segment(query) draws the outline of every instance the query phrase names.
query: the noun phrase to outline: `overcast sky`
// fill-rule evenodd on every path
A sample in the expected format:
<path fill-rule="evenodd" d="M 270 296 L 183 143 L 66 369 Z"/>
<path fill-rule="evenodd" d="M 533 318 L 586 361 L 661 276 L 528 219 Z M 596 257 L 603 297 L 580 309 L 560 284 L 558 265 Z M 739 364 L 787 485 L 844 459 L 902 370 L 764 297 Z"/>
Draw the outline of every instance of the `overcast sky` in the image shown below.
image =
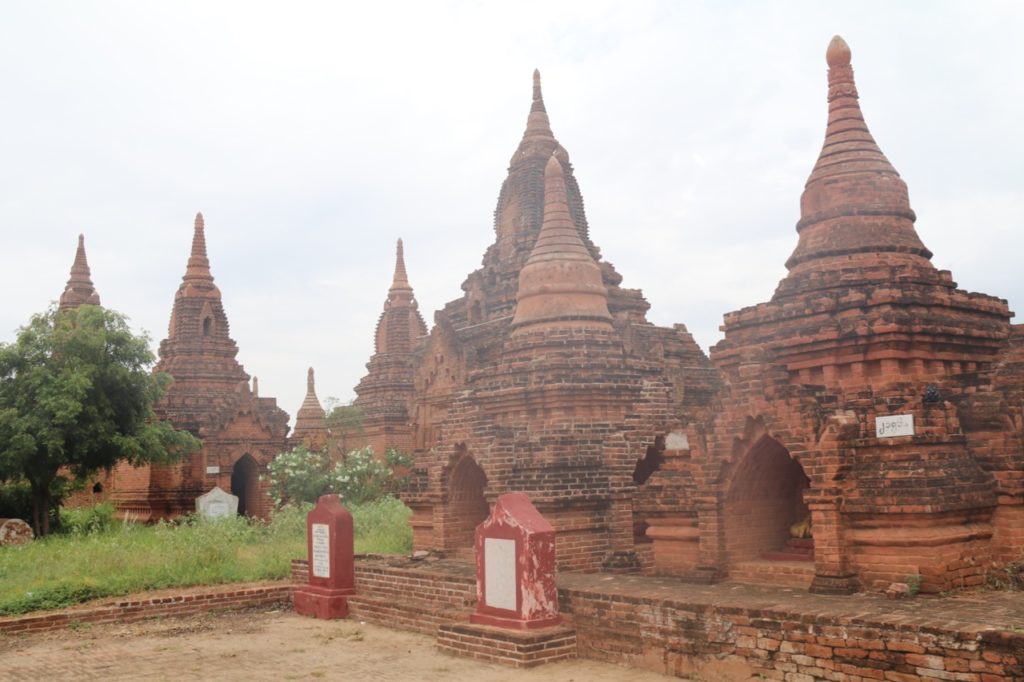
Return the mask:
<path fill-rule="evenodd" d="M 836 32 L 850 43 L 863 112 L 877 142 L 908 184 L 920 237 L 963 288 L 1000 296 L 1024 314 L 1024 3 L 1012 2 L 487 2 L 61 2 L 4 0 L 0 7 L 0 341 L 13 341 L 17 328 L 59 296 L 65 285 L 79 232 L 84 232 L 93 279 L 104 305 L 124 313 L 157 344 L 165 335 L 173 297 L 185 268 L 195 212 L 204 212 L 210 261 L 245 368 L 292 415 L 303 401 L 306 366 L 316 367 L 318 394 L 349 400 L 372 352 L 373 331 L 392 276 L 395 238 L 404 238 L 408 273 L 429 326 L 435 309 L 461 294 L 460 285 L 494 239 L 492 215 L 505 171 L 526 124 L 533 68 L 540 68 L 552 129 L 571 156 L 586 204 L 592 238 L 630 287 L 644 290 L 655 324 L 685 323 L 705 350 L 717 341 L 723 313 L 769 299 L 796 243 L 800 193 L 820 149 L 826 121 L 826 45 Z"/>

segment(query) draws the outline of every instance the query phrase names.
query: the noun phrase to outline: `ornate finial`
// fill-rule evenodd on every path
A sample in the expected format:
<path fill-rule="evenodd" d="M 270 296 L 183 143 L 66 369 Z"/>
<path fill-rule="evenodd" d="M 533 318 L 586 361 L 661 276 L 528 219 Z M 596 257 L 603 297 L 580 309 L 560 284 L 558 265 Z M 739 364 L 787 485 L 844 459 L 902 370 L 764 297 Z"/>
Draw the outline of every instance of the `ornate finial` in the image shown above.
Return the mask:
<path fill-rule="evenodd" d="M 309 367 L 307 374 L 307 393 L 315 393 L 315 386 L 314 371 L 313 367 Z"/>
<path fill-rule="evenodd" d="M 541 86 L 541 79 L 539 69 L 535 69 L 533 76 L 533 97 L 532 101 L 531 112 L 547 112 L 543 101 Z"/>
<path fill-rule="evenodd" d="M 396 261 L 393 282 L 391 289 L 409 289 L 408 278 L 404 261 L 404 253 L 403 242 L 400 238 L 397 240 L 396 253 Z"/>
<path fill-rule="evenodd" d="M 259 386 L 258 377 L 254 376 L 252 378 L 252 393 L 254 397 L 259 397 Z"/>
<path fill-rule="evenodd" d="M 191 256 L 207 257 L 205 238 L 205 225 L 202 213 L 197 212 L 194 223 L 194 233 Z"/>
<path fill-rule="evenodd" d="M 210 272 L 205 237 L 205 225 L 203 216 L 201 212 L 196 214 L 194 225 L 194 232 L 190 256 L 187 263 L 186 273 L 183 279 L 195 282 L 200 280 L 212 282 L 213 278 Z"/>
<path fill-rule="evenodd" d="M 829 67 L 848 66 L 851 64 L 851 51 L 849 46 L 841 36 L 835 35 L 830 42 L 826 52 L 826 59 Z"/>

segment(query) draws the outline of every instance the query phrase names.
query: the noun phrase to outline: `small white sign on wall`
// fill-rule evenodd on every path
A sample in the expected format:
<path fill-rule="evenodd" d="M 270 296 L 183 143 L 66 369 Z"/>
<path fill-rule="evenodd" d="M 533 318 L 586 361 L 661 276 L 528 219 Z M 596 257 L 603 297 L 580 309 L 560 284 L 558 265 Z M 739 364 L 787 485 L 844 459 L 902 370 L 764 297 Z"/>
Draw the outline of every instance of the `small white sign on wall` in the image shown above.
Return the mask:
<path fill-rule="evenodd" d="M 510 539 L 484 538 L 485 604 L 491 607 L 515 611 L 517 594 L 516 585 L 516 563 L 515 540 Z"/>
<path fill-rule="evenodd" d="M 876 438 L 886 438 L 902 436 L 911 436 L 915 434 L 913 418 L 913 414 L 880 416 L 876 417 Z"/>
<path fill-rule="evenodd" d="M 220 467 L 215 465 L 213 466 L 206 466 L 206 475 L 216 475 L 220 473 Z"/>

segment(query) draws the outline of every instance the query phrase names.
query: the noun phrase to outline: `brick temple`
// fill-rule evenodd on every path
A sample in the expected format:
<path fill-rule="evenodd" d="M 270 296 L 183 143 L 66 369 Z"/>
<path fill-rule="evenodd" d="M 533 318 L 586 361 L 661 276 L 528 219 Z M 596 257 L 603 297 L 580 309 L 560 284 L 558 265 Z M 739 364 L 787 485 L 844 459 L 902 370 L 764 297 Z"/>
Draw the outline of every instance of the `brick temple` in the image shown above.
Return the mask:
<path fill-rule="evenodd" d="M 236 359 L 238 347 L 230 336 L 228 320 L 207 257 L 203 214 L 196 214 L 192 245 L 183 279 L 175 295 L 167 337 L 159 344 L 159 360 L 153 371 L 168 373 L 174 380 L 154 409 L 156 416 L 170 420 L 176 428 L 185 429 L 202 440 L 202 449 L 178 464 L 133 466 L 124 463 L 97 479 L 86 493 L 95 497 L 76 496 L 72 503 L 103 499 L 115 503 L 119 515 L 141 521 L 171 518 L 195 511 L 195 499 L 216 486 L 239 497 L 239 514 L 266 517 L 271 507 L 266 483 L 259 479 L 274 456 L 287 448 L 288 416 L 272 398 L 259 397 L 257 379 L 251 379 Z M 67 287 L 59 302 L 61 308 L 100 303 L 91 281 L 81 236 Z"/>
<path fill-rule="evenodd" d="M 378 450 L 391 446 L 413 452 L 413 485 L 402 496 L 413 510 L 414 547 L 470 557 L 474 529 L 504 492 L 525 492 L 558 532 L 557 561 L 561 569 L 641 571 L 710 582 L 730 578 L 835 592 L 880 588 L 920 574 L 925 592 L 979 584 L 992 563 L 1018 558 L 1024 548 L 1024 325 L 1011 325 L 1006 300 L 958 289 L 949 272 L 936 269 L 918 234 L 905 183 L 870 134 L 860 108 L 848 46 L 837 36 L 829 46 L 826 139 L 801 196 L 797 244 L 786 264 L 788 272 L 768 301 L 725 315 L 724 338 L 705 355 L 682 324 L 667 328 L 646 321 L 647 303 L 639 290 L 622 287 L 622 278 L 590 239 L 583 201 L 568 154 L 552 133 L 537 73 L 525 132 L 511 160 L 494 215 L 495 241 L 462 285 L 463 294 L 437 311 L 429 334 L 419 315 L 399 244 L 395 278 L 376 332 L 375 352 L 357 389 L 367 440 Z"/>

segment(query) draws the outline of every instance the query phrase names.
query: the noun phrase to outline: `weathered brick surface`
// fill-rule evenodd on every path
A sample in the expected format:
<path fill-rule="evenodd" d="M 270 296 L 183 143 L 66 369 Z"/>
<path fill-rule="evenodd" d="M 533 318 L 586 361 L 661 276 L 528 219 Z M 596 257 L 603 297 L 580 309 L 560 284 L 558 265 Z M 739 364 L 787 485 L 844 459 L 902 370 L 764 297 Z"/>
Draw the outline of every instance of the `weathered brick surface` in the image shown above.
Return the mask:
<path fill-rule="evenodd" d="M 649 325 L 641 292 L 620 287 L 621 278 L 590 240 L 583 203 L 566 150 L 554 139 L 536 75 L 534 101 L 495 210 L 496 241 L 463 285 L 464 295 L 437 312 L 432 333 L 403 348 L 403 375 L 372 368 L 364 383 L 380 387 L 373 400 L 393 399 L 397 419 L 385 442 L 414 446 L 414 483 L 403 497 L 413 509 L 414 546 L 465 554 L 472 531 L 498 494 L 525 491 L 558 530 L 558 567 L 674 574 L 702 582 L 734 577 L 834 592 L 881 588 L 920 575 L 925 593 L 980 584 L 993 563 L 1019 558 L 1024 550 L 1024 387 L 1024 335 L 1002 299 L 958 289 L 949 272 L 936 269 L 914 226 L 907 187 L 869 132 L 862 114 L 848 46 L 838 36 L 828 48 L 828 115 L 824 145 L 803 192 L 797 244 L 772 299 L 725 315 L 723 340 L 705 357 L 681 324 L 669 329 Z M 786 567 L 790 527 L 810 519 L 814 542 L 811 566 Z M 912 415 L 914 436 L 877 438 L 879 417 Z"/>
<path fill-rule="evenodd" d="M 8 635 L 66 628 L 75 624 L 129 622 L 163 616 L 178 616 L 204 613 L 213 610 L 228 610 L 290 602 L 294 586 L 287 583 L 262 583 L 164 590 L 157 595 L 140 595 L 110 599 L 65 610 L 35 613 L 11 617 L 0 617 L 0 632 Z"/>
<path fill-rule="evenodd" d="M 1013 628 L 1024 619 L 1024 593 L 980 593 L 949 598 L 926 598 L 895 602 L 878 595 L 833 596 L 731 583 L 723 585 L 694 585 L 674 579 L 632 575 L 613 578 L 597 573 L 562 572 L 558 577 L 560 610 L 576 633 L 579 656 L 678 675 L 722 679 L 836 680 L 842 682 L 947 679 L 983 682 L 1011 682 L 1024 676 L 1024 637 Z M 459 631 L 453 624 L 466 623 L 475 599 L 473 568 L 469 563 L 445 561 L 408 562 L 404 560 L 367 558 L 356 561 L 357 594 L 350 603 L 353 618 L 432 634 L 444 625 L 448 641 Z M 510 646 L 469 636 L 460 645 L 465 652 L 494 656 L 505 656 Z M 295 561 L 295 571 L 304 574 L 305 561 Z"/>

